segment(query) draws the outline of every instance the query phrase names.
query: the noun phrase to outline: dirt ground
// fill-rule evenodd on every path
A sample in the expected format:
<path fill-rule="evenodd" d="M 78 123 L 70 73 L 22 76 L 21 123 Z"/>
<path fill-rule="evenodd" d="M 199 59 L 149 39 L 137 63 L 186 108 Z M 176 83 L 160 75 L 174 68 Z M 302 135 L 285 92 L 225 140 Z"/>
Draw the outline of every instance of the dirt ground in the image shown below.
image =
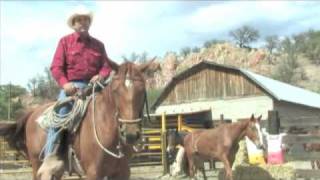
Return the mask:
<path fill-rule="evenodd" d="M 189 180 L 189 178 L 184 175 L 180 175 L 175 177 L 173 177 L 167 174 L 168 175 L 162 175 L 162 167 L 160 166 L 152 166 L 148 167 L 137 167 L 131 168 L 131 180 L 158 180 L 156 179 L 163 180 Z M 31 174 L 31 172 L 21 172 L 17 171 L 16 173 L 8 173 L 0 172 L 0 180 L 30 180 L 32 179 Z M 208 172 L 208 179 L 211 180 L 218 180 L 217 175 L 217 173 Z M 66 178 L 63 180 L 78 180 L 75 178 Z M 199 177 L 199 179 L 204 179 L 201 177 Z"/>
<path fill-rule="evenodd" d="M 162 166 L 147 166 L 143 167 L 131 167 L 131 180 L 188 180 L 190 179 L 184 175 L 179 175 L 174 177 L 169 175 L 162 175 Z M 234 180 L 274 180 L 278 179 L 285 180 L 294 180 L 291 178 L 282 178 L 288 176 L 283 176 L 280 178 L 274 178 L 275 176 L 271 177 L 272 171 L 283 171 L 287 169 L 274 167 L 271 171 L 264 171 L 261 167 L 253 166 L 237 169 L 240 171 L 234 170 Z M 20 171 L 18 170 L 12 173 L 8 173 L 0 169 L 0 180 L 31 180 L 31 173 L 29 169 L 29 171 L 23 170 Z M 211 170 L 207 169 L 206 173 L 208 180 L 221 180 L 224 172 L 220 169 L 215 170 Z M 309 169 L 309 162 L 298 162 L 293 164 L 295 167 L 301 169 Z M 66 178 L 63 180 L 79 180 L 76 178 Z M 199 172 L 198 177 L 199 180 L 204 179 Z"/>

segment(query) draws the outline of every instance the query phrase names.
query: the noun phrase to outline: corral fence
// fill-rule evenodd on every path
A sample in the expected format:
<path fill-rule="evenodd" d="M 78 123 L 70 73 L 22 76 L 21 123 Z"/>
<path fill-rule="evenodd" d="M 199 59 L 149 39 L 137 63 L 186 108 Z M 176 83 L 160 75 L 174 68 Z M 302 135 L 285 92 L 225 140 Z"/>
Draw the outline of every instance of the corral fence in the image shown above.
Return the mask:
<path fill-rule="evenodd" d="M 269 111 L 268 116 L 269 132 L 271 131 L 277 133 L 283 132 L 284 134 L 282 142 L 286 150 L 285 155 L 286 161 L 307 161 L 320 160 L 320 152 L 315 152 L 316 149 L 308 151 L 305 147 L 312 144 L 316 145 L 320 143 L 320 133 L 316 134 L 309 134 L 313 131 L 320 132 L 320 116 L 296 117 L 290 117 L 282 116 L 280 117 L 278 111 Z M 301 178 L 308 179 L 313 178 L 320 179 L 320 170 L 310 169 L 295 169 L 295 174 L 296 178 Z M 316 150 L 320 151 L 320 148 Z"/>
<path fill-rule="evenodd" d="M 130 167 L 151 166 L 162 166 L 162 169 L 158 169 L 165 174 L 169 173 L 169 165 L 173 159 L 169 159 L 167 155 L 166 149 L 167 145 L 167 130 L 170 129 L 184 130 L 191 131 L 197 129 L 201 129 L 213 127 L 221 123 L 230 122 L 232 121 L 228 119 L 223 119 L 223 115 L 221 115 L 220 121 L 216 121 L 212 122 L 211 116 L 208 115 L 209 111 L 203 111 L 199 112 L 176 114 L 164 114 L 151 115 L 151 121 L 145 124 L 142 129 L 142 139 L 143 149 L 140 153 L 135 153 L 133 157 L 130 161 Z M 15 150 L 10 149 L 6 141 L 0 136 L 0 174 L 8 174 L 31 173 L 31 167 L 29 162 Z M 210 119 L 210 121 L 199 121 L 199 119 Z M 211 121 L 212 124 L 207 123 Z"/>

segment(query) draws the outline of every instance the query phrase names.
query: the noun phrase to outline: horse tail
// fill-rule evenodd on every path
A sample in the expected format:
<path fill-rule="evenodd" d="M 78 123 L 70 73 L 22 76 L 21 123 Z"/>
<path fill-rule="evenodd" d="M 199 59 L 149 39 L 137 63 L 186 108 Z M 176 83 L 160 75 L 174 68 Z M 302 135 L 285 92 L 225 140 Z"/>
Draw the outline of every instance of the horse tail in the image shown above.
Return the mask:
<path fill-rule="evenodd" d="M 16 150 L 26 152 L 25 135 L 25 129 L 26 123 L 33 111 L 31 110 L 24 114 L 14 123 L 0 123 L 0 136 L 4 137 L 5 139 L 8 143 L 10 147 L 16 149 Z"/>

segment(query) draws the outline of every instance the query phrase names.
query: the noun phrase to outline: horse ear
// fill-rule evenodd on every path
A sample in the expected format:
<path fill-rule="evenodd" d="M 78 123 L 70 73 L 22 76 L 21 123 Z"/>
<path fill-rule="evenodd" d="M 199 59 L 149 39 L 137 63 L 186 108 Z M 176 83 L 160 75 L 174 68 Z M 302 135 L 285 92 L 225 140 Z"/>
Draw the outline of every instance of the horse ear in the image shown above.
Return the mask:
<path fill-rule="evenodd" d="M 261 114 L 257 119 L 258 122 L 260 123 L 262 116 Z"/>
<path fill-rule="evenodd" d="M 119 65 L 115 62 L 110 59 L 109 59 L 108 63 L 113 70 L 118 71 L 119 67 Z"/>
<path fill-rule="evenodd" d="M 251 121 L 254 121 L 255 120 L 254 115 L 253 113 L 250 118 Z"/>
<path fill-rule="evenodd" d="M 149 62 L 138 65 L 137 66 L 138 69 L 142 72 L 146 72 L 148 70 L 152 71 L 156 71 L 159 67 L 159 66 L 160 65 L 153 61 L 156 59 L 156 58 L 156 56 L 149 61 Z"/>

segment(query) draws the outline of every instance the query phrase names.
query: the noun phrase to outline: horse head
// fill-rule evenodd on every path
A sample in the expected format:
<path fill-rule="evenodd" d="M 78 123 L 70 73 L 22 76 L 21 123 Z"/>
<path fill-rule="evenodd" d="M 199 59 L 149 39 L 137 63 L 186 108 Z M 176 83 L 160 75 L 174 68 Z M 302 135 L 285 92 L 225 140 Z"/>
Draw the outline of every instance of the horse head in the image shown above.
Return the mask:
<path fill-rule="evenodd" d="M 179 135 L 177 130 L 168 130 L 167 134 L 167 138 L 168 142 L 167 143 L 167 152 L 171 154 L 171 152 L 172 154 L 178 142 L 176 141 L 178 141 L 177 138 L 179 138 Z"/>
<path fill-rule="evenodd" d="M 253 114 L 252 115 L 248 121 L 249 121 L 247 126 L 245 130 L 245 135 L 260 149 L 264 149 L 263 141 L 262 137 L 262 133 L 260 123 L 262 115 L 261 115 L 257 118 L 255 118 Z"/>
<path fill-rule="evenodd" d="M 141 121 L 143 117 L 143 110 L 144 104 L 146 100 L 146 85 L 143 73 L 150 70 L 153 66 L 153 62 L 154 58 L 152 60 L 146 63 L 139 65 L 137 65 L 131 62 L 126 62 L 120 65 L 113 63 L 112 67 L 115 71 L 114 75 L 111 82 L 111 90 L 116 106 L 116 112 L 115 116 L 119 123 L 120 138 L 126 143 L 130 144 L 134 144 L 140 139 L 141 135 Z"/>

